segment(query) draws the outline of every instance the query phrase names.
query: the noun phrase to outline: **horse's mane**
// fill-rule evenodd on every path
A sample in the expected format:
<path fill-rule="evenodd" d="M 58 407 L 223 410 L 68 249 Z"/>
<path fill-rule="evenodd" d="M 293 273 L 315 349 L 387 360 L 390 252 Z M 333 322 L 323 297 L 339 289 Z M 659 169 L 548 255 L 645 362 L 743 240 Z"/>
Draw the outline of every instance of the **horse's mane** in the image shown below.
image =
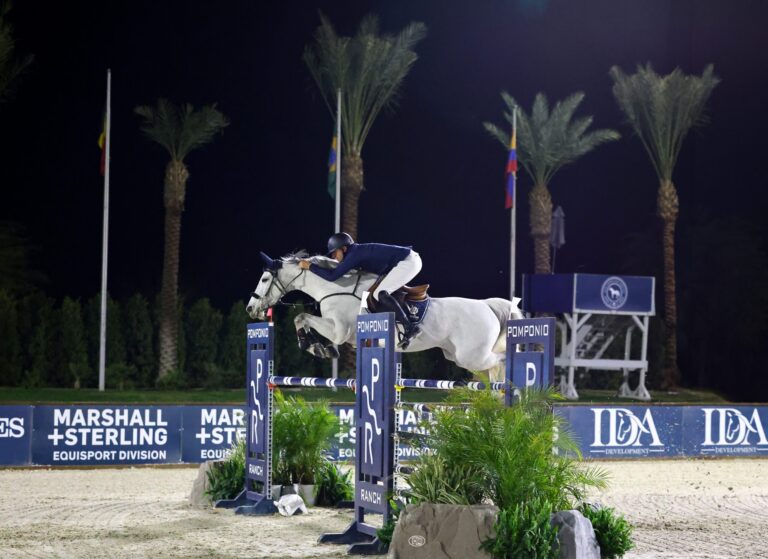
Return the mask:
<path fill-rule="evenodd" d="M 302 249 L 285 255 L 281 259 L 284 263 L 296 264 L 299 260 L 308 259 L 313 263 L 323 268 L 330 269 L 335 269 L 340 263 L 334 259 L 323 255 L 310 255 L 307 251 Z M 358 284 L 358 276 L 363 276 L 359 279 L 364 280 L 368 277 L 375 278 L 377 274 L 372 274 L 355 269 L 333 282 L 342 287 L 349 287 Z"/>
<path fill-rule="evenodd" d="M 302 249 L 285 255 L 280 259 L 284 262 L 292 264 L 296 264 L 299 260 L 308 259 L 313 263 L 323 268 L 330 269 L 334 269 L 339 263 L 334 259 L 321 255 L 310 255 L 306 250 Z"/>

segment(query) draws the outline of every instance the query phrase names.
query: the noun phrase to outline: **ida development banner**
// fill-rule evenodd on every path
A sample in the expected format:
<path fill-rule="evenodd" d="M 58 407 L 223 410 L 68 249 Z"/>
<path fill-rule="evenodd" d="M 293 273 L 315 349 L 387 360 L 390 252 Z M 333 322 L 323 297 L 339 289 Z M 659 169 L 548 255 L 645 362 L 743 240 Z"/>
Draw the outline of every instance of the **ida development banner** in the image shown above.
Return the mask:
<path fill-rule="evenodd" d="M 615 406 L 564 406 L 556 408 L 556 412 L 567 420 L 585 458 L 600 459 L 678 457 L 753 456 L 768 456 L 768 440 L 765 429 L 768 425 L 768 406 L 683 406 L 639 405 Z"/>
<path fill-rule="evenodd" d="M 0 406 L 0 466 L 52 465 L 56 466 L 194 463 L 226 457 L 236 438 L 244 436 L 244 408 L 240 406 L 133 406 L 119 405 L 23 406 Z M 556 407 L 556 412 L 567 420 L 585 458 L 598 459 L 676 457 L 768 456 L 768 406 L 754 406 L 572 405 Z M 348 461 L 354 460 L 355 432 L 353 405 L 332 406 L 339 419 L 339 429 L 329 453 L 330 459 Z M 409 410 L 398 412 L 397 419 L 400 430 L 411 431 L 421 430 L 421 415 Z M 399 451 L 400 460 L 416 459 L 422 451 L 404 444 Z"/>

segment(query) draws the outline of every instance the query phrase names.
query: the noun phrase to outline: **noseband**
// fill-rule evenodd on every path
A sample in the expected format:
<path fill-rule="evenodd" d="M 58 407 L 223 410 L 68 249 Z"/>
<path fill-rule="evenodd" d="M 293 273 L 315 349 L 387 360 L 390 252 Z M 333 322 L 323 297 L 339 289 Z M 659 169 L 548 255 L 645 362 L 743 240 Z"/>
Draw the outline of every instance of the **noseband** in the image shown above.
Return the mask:
<path fill-rule="evenodd" d="M 272 276 L 272 281 L 269 287 L 263 296 L 257 294 L 255 290 L 252 294 L 252 297 L 259 300 L 268 296 L 274 285 L 276 285 L 280 293 L 280 295 L 276 301 L 280 304 L 282 299 L 288 292 L 288 287 L 303 274 L 307 271 L 302 269 L 298 274 L 291 279 L 288 283 L 284 284 L 280 281 L 279 276 L 271 270 L 267 270 Z"/>

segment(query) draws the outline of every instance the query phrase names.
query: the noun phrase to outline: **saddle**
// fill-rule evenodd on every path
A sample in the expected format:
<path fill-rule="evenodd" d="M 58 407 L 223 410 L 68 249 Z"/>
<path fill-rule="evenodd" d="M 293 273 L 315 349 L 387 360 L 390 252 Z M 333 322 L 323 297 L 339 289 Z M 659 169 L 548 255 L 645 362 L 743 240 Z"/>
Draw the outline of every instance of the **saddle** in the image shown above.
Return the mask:
<path fill-rule="evenodd" d="M 403 306 L 406 302 L 425 302 L 429 297 L 427 293 L 430 286 L 428 283 L 416 286 L 403 286 L 395 292 L 390 294 Z M 372 314 L 377 311 L 378 302 L 373 298 L 373 294 L 383 278 L 379 278 L 370 288 L 367 300 L 367 307 Z"/>

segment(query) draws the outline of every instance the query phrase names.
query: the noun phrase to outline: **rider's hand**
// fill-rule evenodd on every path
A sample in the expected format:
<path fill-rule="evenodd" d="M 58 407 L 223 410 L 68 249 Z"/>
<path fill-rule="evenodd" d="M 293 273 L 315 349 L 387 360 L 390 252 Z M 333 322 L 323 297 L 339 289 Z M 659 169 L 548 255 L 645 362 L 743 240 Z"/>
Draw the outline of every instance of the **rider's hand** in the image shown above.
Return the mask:
<path fill-rule="evenodd" d="M 304 270 L 308 270 L 309 269 L 311 264 L 309 260 L 300 260 L 298 265 L 299 265 L 300 268 Z"/>

